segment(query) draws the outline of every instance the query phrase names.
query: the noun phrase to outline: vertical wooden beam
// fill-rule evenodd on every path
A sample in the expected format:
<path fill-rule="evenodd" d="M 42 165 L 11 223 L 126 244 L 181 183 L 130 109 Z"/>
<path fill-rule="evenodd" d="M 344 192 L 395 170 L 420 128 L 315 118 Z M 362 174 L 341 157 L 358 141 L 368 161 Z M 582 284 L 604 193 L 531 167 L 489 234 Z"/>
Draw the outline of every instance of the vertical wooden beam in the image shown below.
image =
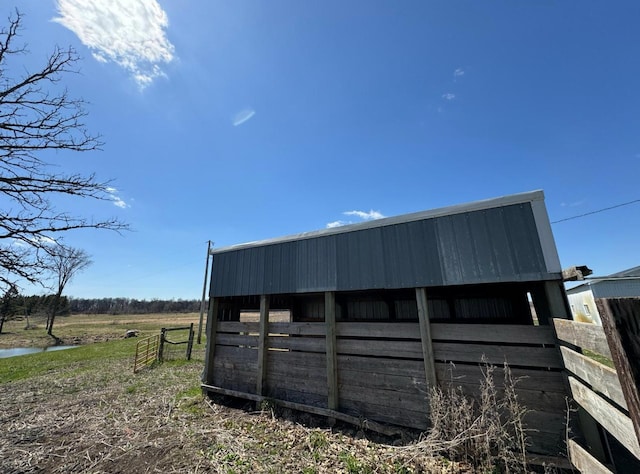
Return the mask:
<path fill-rule="evenodd" d="M 432 341 L 430 327 L 427 299 L 425 288 L 416 288 L 416 297 L 421 338 L 426 379 L 428 388 L 435 387 L 437 383 Z"/>
<path fill-rule="evenodd" d="M 325 315 L 326 337 L 326 363 L 327 367 L 328 407 L 331 410 L 337 410 L 339 397 L 338 390 L 338 382 L 336 346 L 336 326 L 335 315 L 336 311 L 335 292 L 325 292 Z"/>
<path fill-rule="evenodd" d="M 265 383 L 266 369 L 267 364 L 266 361 L 268 351 L 267 342 L 269 311 L 270 300 L 268 295 L 261 295 L 260 302 L 260 318 L 259 325 L 258 348 L 258 360 L 256 386 L 256 394 L 263 395 Z"/>
<path fill-rule="evenodd" d="M 549 303 L 552 318 L 571 319 L 570 315 L 571 315 L 570 309 L 563 283 L 560 281 L 545 281 L 544 285 L 546 297 Z M 550 321 L 545 324 L 551 324 Z"/>
<path fill-rule="evenodd" d="M 637 437 L 640 441 L 640 366 L 638 362 L 640 358 L 640 300 L 634 299 L 605 299 L 597 298 L 596 303 L 618 377 L 635 431 Z"/>
<path fill-rule="evenodd" d="M 533 284 L 530 292 L 536 315 L 539 325 L 551 325 L 553 316 L 546 293 L 544 286 L 544 282 L 538 282 Z"/>
<path fill-rule="evenodd" d="M 220 305 L 220 298 L 211 298 L 207 315 L 207 323 L 206 325 L 207 339 L 205 359 L 205 363 L 202 380 L 205 384 L 213 385 L 213 378 L 216 337 L 218 317 L 218 309 Z"/>
<path fill-rule="evenodd" d="M 206 298 L 206 292 L 208 276 L 209 264 L 209 258 L 211 254 L 211 241 L 209 240 L 208 242 L 205 269 L 205 273 L 203 287 L 202 297 L 200 309 L 199 323 L 198 328 L 197 345 L 201 344 L 201 340 L 203 321 L 204 310 Z"/>

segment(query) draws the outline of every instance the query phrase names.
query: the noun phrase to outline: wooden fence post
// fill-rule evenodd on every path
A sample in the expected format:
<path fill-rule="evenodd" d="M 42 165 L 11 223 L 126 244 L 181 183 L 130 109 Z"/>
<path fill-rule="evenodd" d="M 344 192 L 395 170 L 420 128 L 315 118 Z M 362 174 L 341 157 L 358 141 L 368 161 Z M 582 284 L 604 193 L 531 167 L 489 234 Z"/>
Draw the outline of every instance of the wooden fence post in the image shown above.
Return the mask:
<path fill-rule="evenodd" d="M 192 322 L 190 326 L 189 337 L 187 347 L 186 356 L 187 360 L 191 359 L 192 350 L 194 337 L 194 331 L 193 327 L 194 325 Z"/>
<path fill-rule="evenodd" d="M 339 398 L 338 387 L 337 361 L 336 348 L 336 332 L 335 309 L 335 292 L 325 292 L 325 315 L 326 337 L 326 355 L 327 375 L 328 397 L 327 401 L 329 410 L 337 410 Z"/>
<path fill-rule="evenodd" d="M 640 440 L 640 398 L 639 394 L 640 388 L 640 299 L 627 298 L 623 299 L 603 299 L 597 298 L 596 303 L 618 376 L 637 438 Z"/>
<path fill-rule="evenodd" d="M 259 325 L 258 348 L 257 374 L 256 381 L 256 394 L 263 395 L 266 371 L 266 361 L 268 349 L 267 344 L 268 325 L 270 300 L 268 295 L 261 295 L 260 302 L 260 318 Z"/>
<path fill-rule="evenodd" d="M 415 288 L 421 338 L 426 379 L 427 385 L 429 389 L 435 387 L 437 383 L 430 326 L 428 307 L 426 292 L 425 288 Z"/>
<path fill-rule="evenodd" d="M 202 381 L 206 384 L 213 384 L 214 360 L 215 355 L 216 337 L 218 317 L 218 311 L 220 304 L 220 298 L 211 298 L 207 318 L 207 339 L 205 361 Z"/>
<path fill-rule="evenodd" d="M 158 352 L 158 358 L 159 362 L 163 362 L 163 354 L 166 331 L 166 328 L 161 328 L 160 341 Z"/>

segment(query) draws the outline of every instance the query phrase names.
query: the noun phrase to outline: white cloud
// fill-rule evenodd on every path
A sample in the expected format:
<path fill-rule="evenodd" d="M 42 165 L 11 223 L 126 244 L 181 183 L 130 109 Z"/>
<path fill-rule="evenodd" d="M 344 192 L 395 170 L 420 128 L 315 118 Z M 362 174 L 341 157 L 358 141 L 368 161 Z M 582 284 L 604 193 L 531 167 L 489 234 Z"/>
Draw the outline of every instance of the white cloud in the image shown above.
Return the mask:
<path fill-rule="evenodd" d="M 453 72 L 454 78 L 455 78 L 463 76 L 465 73 L 465 72 L 462 68 L 458 68 Z"/>
<path fill-rule="evenodd" d="M 124 208 L 122 209 L 129 207 L 129 206 L 125 201 L 118 197 L 114 197 L 113 201 L 114 205 L 120 208 Z"/>
<path fill-rule="evenodd" d="M 341 221 L 343 220 L 337 220 L 339 221 L 334 221 L 326 224 L 326 228 L 334 228 L 342 226 L 349 224 L 349 222 Z"/>
<path fill-rule="evenodd" d="M 57 0 L 58 17 L 52 19 L 75 33 L 83 44 L 90 49 L 94 58 L 103 63 L 114 62 L 129 72 L 141 89 L 149 85 L 157 78 L 167 76 L 160 67 L 174 60 L 174 47 L 165 35 L 169 18 L 156 0 Z"/>
<path fill-rule="evenodd" d="M 47 236 L 37 235 L 27 239 L 34 244 L 39 245 L 37 244 L 52 245 L 57 243 L 57 240 Z M 11 244 L 21 248 L 25 248 L 30 246 L 26 242 L 17 239 L 13 239 Z"/>
<path fill-rule="evenodd" d="M 356 216 L 364 220 L 371 220 L 378 219 L 386 217 L 378 211 L 371 210 L 367 212 L 355 210 L 353 211 L 347 211 L 342 214 L 349 216 Z"/>
<path fill-rule="evenodd" d="M 366 221 L 384 218 L 384 215 L 378 211 L 370 210 L 369 212 L 354 210 L 352 211 L 346 211 L 341 214 L 348 216 L 354 216 Z M 346 225 L 353 224 L 353 221 L 337 220 L 326 224 L 326 228 L 334 228 Z"/>
<path fill-rule="evenodd" d="M 234 116 L 232 121 L 233 125 L 234 126 L 238 126 L 246 122 L 252 118 L 256 113 L 255 110 L 251 109 L 252 108 L 248 108 L 241 111 Z"/>
<path fill-rule="evenodd" d="M 111 200 L 115 206 L 124 209 L 130 207 L 130 205 L 123 200 L 118 194 L 118 190 L 115 188 L 111 187 L 107 187 L 106 190 L 110 196 Z"/>
<path fill-rule="evenodd" d="M 442 95 L 442 98 L 448 101 L 455 99 L 455 94 L 451 93 L 446 93 Z"/>

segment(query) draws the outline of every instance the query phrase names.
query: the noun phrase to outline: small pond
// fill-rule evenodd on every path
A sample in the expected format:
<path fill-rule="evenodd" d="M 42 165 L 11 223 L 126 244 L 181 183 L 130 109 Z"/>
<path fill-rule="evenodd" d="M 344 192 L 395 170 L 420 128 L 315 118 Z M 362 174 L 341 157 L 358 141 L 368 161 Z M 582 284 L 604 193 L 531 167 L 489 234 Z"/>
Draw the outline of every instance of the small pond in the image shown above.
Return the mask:
<path fill-rule="evenodd" d="M 79 347 L 74 345 L 62 345 L 58 346 L 53 346 L 42 348 L 20 348 L 4 349 L 0 349 L 0 358 L 4 358 L 23 355 L 40 352 L 58 351 L 72 348 Z"/>

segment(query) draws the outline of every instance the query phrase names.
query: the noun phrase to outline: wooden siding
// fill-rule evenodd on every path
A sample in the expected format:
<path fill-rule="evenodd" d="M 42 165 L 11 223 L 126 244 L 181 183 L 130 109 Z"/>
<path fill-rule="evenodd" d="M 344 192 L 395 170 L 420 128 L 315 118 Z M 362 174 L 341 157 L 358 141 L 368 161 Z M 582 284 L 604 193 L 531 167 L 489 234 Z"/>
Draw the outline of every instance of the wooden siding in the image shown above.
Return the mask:
<path fill-rule="evenodd" d="M 615 370 L 605 366 L 593 359 L 580 354 L 579 350 L 587 350 L 610 359 L 611 353 L 602 327 L 580 322 L 553 319 L 559 341 L 569 345 L 560 348 L 569 375 L 568 379 L 574 400 L 609 434 L 615 438 L 633 454 L 640 461 L 640 445 L 627 409 L 627 402 Z M 584 472 L 608 472 L 607 467 L 591 456 L 586 456 L 584 449 L 574 441 L 570 445 L 570 454 L 573 464 Z"/>
<path fill-rule="evenodd" d="M 437 380 L 442 387 L 455 382 L 468 395 L 478 398 L 484 369 L 481 359 L 496 366 L 495 383 L 500 394 L 504 383 L 501 367 L 506 361 L 510 366 L 519 399 L 530 411 L 527 417 L 532 452 L 553 455 L 563 452 L 565 421 L 565 388 L 560 370 L 561 364 L 552 329 L 541 326 L 431 323 L 430 327 Z M 419 323 L 337 322 L 335 326 L 335 340 L 337 383 L 337 411 L 353 417 L 423 430 L 428 427 L 428 386 L 425 374 L 425 362 Z M 327 382 L 327 348 L 325 322 L 281 323 L 268 323 L 264 341 L 263 396 L 319 409 L 329 409 L 330 392 Z M 258 384 L 259 323 L 218 321 L 217 326 L 213 379 L 204 383 L 225 389 L 256 396 Z"/>

